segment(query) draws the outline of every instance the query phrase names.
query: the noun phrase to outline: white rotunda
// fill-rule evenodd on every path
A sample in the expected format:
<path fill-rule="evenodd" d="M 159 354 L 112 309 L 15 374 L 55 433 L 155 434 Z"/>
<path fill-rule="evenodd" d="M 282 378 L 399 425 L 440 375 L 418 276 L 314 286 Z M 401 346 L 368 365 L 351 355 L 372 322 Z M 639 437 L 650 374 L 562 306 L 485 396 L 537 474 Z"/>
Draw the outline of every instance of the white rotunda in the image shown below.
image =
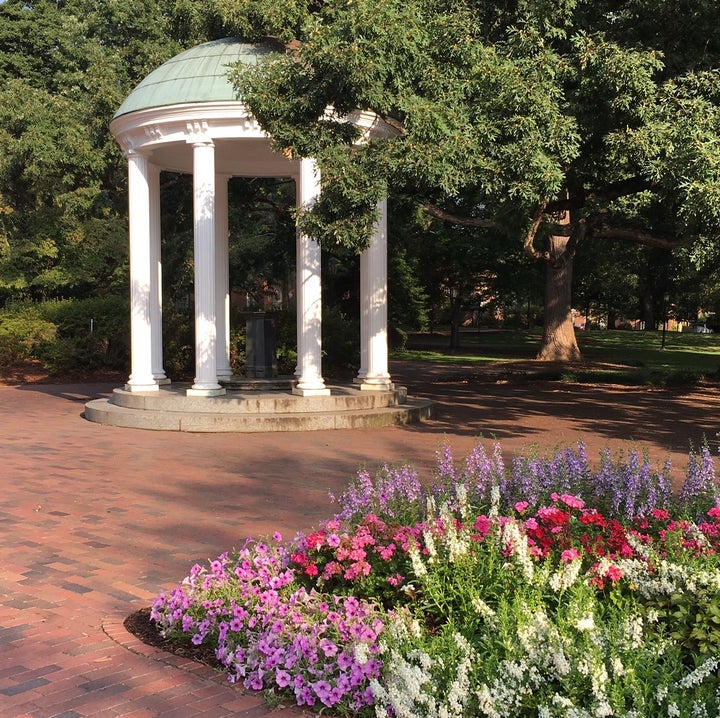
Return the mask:
<path fill-rule="evenodd" d="M 292 159 L 272 150 L 270 140 L 238 96 L 228 78 L 230 67 L 238 62 L 258 64 L 275 50 L 268 45 L 247 43 L 234 37 L 205 43 L 177 55 L 156 69 L 133 90 L 111 120 L 110 128 L 126 156 L 128 164 L 131 307 L 131 373 L 124 388 L 115 391 L 109 403 L 131 409 L 142 395 L 144 409 L 152 407 L 150 396 L 170 387 L 171 381 L 164 371 L 162 325 L 162 267 L 160 213 L 160 171 L 193 174 L 195 373 L 193 384 L 170 392 L 176 404 L 181 390 L 184 397 L 209 401 L 223 397 L 233 380 L 230 364 L 230 295 L 228 261 L 228 182 L 231 177 L 287 177 L 295 179 L 297 206 L 311 207 L 320 190 L 320 178 L 313 158 Z M 382 201 L 372 243 L 360 257 L 360 368 L 352 387 L 360 394 L 386 395 L 385 408 L 409 409 L 404 392 L 394 387 L 388 370 L 386 202 Z M 297 366 L 291 394 L 300 397 L 332 397 L 321 370 L 321 255 L 318 243 L 298 232 L 296 247 Z M 388 137 L 393 131 L 374 114 L 360 111 L 345 119 L 362 128 L 367 137 Z M 106 423 L 124 423 L 103 413 L 92 401 L 85 416 Z M 128 418 L 125 424 L 165 428 L 160 421 L 134 423 Z M 224 410 L 225 403 L 214 402 L 199 411 Z M 199 407 L 194 400 L 191 405 L 177 405 L 182 413 Z M 392 423 L 420 418 L 411 412 L 405 419 L 394 419 Z M 237 412 L 237 395 L 232 403 Z M 181 428 L 171 421 L 169 428 Z"/>

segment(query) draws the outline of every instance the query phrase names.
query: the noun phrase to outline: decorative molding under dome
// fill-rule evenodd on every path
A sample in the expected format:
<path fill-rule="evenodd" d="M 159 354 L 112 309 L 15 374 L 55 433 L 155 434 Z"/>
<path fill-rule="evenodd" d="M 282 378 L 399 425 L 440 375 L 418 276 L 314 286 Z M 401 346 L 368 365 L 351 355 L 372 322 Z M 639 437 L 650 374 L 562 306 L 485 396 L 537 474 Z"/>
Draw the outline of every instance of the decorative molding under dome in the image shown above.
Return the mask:
<path fill-rule="evenodd" d="M 192 173 L 193 163 L 191 146 L 200 139 L 213 142 L 221 148 L 217 155 L 218 171 L 231 176 L 294 176 L 298 173 L 295 164 L 271 149 L 269 136 L 261 127 L 242 102 L 231 101 L 179 105 L 145 109 L 119 116 L 112 121 L 110 128 L 125 153 L 136 152 L 147 154 L 151 162 L 164 170 Z"/>

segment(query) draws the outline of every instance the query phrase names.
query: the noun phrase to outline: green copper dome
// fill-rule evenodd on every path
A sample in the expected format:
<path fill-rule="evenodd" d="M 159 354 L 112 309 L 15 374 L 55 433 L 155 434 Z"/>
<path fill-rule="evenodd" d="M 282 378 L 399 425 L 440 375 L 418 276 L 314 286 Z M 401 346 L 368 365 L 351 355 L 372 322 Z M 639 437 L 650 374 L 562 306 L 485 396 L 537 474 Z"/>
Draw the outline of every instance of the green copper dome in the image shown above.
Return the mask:
<path fill-rule="evenodd" d="M 130 94 L 119 108 L 114 117 L 145 109 L 180 104 L 240 100 L 228 78 L 229 66 L 239 62 L 247 64 L 256 64 L 269 54 L 277 50 L 266 44 L 250 44 L 236 38 L 225 38 L 202 44 L 181 53 L 166 62 L 147 76 Z"/>

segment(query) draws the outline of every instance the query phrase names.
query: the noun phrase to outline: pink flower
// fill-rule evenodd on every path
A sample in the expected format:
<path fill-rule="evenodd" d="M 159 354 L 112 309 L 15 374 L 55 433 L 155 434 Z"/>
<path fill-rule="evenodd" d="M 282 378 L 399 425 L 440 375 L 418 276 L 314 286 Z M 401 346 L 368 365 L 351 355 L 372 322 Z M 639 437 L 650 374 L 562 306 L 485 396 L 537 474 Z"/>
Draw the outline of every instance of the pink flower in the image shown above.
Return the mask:
<path fill-rule="evenodd" d="M 514 507 L 517 512 L 521 514 L 529 507 L 529 502 L 525 501 L 520 501 L 516 503 Z"/>
<path fill-rule="evenodd" d="M 334 561 L 330 561 L 324 567 L 322 576 L 324 580 L 329 580 L 333 576 L 342 573 L 342 566 L 338 562 Z"/>
<path fill-rule="evenodd" d="M 581 554 L 577 550 L 573 548 L 574 549 L 568 549 L 563 551 L 561 555 L 561 562 L 568 563 L 580 558 Z"/>
<path fill-rule="evenodd" d="M 584 506 L 584 502 L 580 499 L 572 495 L 568 494 L 564 494 L 560 495 L 553 493 L 551 495 L 551 499 L 556 502 L 559 501 L 563 503 L 567 506 L 571 508 L 582 509 Z"/>
<path fill-rule="evenodd" d="M 305 542 L 308 550 L 319 549 L 323 544 L 325 535 L 324 531 L 319 531 L 308 535 Z"/>
<path fill-rule="evenodd" d="M 393 555 L 396 547 L 394 543 L 390 543 L 390 544 L 384 547 L 380 546 L 375 549 L 379 554 L 382 559 L 386 561 L 390 559 Z"/>
<path fill-rule="evenodd" d="M 526 529 L 533 530 L 537 530 L 539 527 L 539 525 L 535 518 L 528 518 L 524 523 Z"/>
<path fill-rule="evenodd" d="M 327 536 L 326 541 L 327 545 L 332 548 L 337 548 L 340 544 L 340 538 L 336 533 L 332 533 Z"/>
<path fill-rule="evenodd" d="M 372 570 L 370 564 L 365 561 L 358 561 L 345 570 L 344 577 L 347 580 L 352 580 L 361 575 L 368 576 Z"/>
<path fill-rule="evenodd" d="M 473 537 L 476 540 L 481 540 L 485 538 L 490 532 L 492 528 L 492 522 L 488 517 L 484 515 L 479 515 L 475 521 L 473 526 L 477 532 L 477 535 Z"/>

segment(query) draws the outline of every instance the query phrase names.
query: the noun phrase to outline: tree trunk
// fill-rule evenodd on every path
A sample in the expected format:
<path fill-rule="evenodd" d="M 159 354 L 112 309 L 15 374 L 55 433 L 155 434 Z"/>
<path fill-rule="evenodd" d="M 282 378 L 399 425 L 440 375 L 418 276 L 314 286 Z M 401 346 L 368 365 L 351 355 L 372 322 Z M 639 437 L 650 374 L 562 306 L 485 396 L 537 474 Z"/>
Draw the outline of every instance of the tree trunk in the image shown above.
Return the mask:
<path fill-rule="evenodd" d="M 544 310 L 544 330 L 540 349 L 537 356 L 537 360 L 550 361 L 579 361 L 581 357 L 574 330 L 571 309 L 573 259 L 567 256 L 559 262 L 548 261 L 547 265 Z M 558 236 L 551 236 L 549 240 L 551 258 L 561 257 L 570 237 Z"/>
<path fill-rule="evenodd" d="M 461 316 L 460 309 L 461 305 L 459 296 L 451 295 L 451 321 L 450 344 L 450 351 L 457 351 L 460 347 L 460 326 Z"/>
<path fill-rule="evenodd" d="M 641 309 L 642 319 L 644 323 L 644 329 L 647 331 L 652 331 L 656 330 L 653 298 L 650 292 L 648 291 L 643 294 L 641 301 Z"/>

